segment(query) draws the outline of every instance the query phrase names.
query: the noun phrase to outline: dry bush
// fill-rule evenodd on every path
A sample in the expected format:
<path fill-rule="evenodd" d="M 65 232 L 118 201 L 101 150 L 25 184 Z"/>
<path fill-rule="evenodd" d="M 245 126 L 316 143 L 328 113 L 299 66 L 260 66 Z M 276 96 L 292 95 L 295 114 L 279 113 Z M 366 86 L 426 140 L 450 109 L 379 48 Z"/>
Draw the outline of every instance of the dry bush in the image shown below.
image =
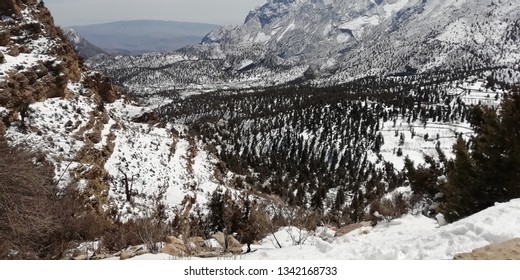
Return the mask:
<path fill-rule="evenodd" d="M 271 211 L 274 215 L 270 222 L 272 226 L 271 230 L 272 236 L 276 239 L 274 232 L 278 229 L 284 227 L 293 227 L 297 230 L 287 230 L 287 232 L 290 236 L 294 245 L 301 245 L 305 243 L 310 235 L 323 221 L 323 215 L 319 212 L 306 210 L 299 208 L 286 208 L 284 207 L 276 209 L 272 206 Z M 277 246 L 282 247 L 277 240 Z"/>
<path fill-rule="evenodd" d="M 0 247 L 9 249 L 0 251 L 0 258 L 26 258 L 33 259 L 46 257 L 48 249 L 46 245 L 48 237 L 60 226 L 54 211 L 55 207 L 54 201 L 53 172 L 52 166 L 44 162 L 33 163 L 34 155 L 20 148 L 9 147 L 4 138 L 0 140 Z"/>
<path fill-rule="evenodd" d="M 399 218 L 408 213 L 409 213 L 415 203 L 414 199 L 407 198 L 402 194 L 397 194 L 391 199 L 384 198 L 376 200 L 370 204 L 370 208 L 367 219 L 373 222 L 376 222 L 384 220 L 387 221 L 394 219 Z"/>
<path fill-rule="evenodd" d="M 101 241 L 101 247 L 112 252 L 116 252 L 129 247 L 129 246 L 144 245 L 153 253 L 158 253 L 160 249 L 157 245 L 157 243 L 164 241 L 169 234 L 168 226 L 157 222 L 156 220 L 149 218 L 140 218 L 142 219 L 133 220 L 126 223 L 120 223 L 114 224 L 102 234 Z"/>
<path fill-rule="evenodd" d="M 72 187 L 68 187 L 60 193 L 56 201 L 54 215 L 58 217 L 59 228 L 55 230 L 49 238 L 49 245 L 53 250 L 53 258 L 63 258 L 63 253 L 70 249 L 74 249 L 69 245 L 72 243 L 91 241 L 99 239 L 113 224 L 101 213 L 95 211 L 84 202 L 88 200 L 80 191 Z"/>

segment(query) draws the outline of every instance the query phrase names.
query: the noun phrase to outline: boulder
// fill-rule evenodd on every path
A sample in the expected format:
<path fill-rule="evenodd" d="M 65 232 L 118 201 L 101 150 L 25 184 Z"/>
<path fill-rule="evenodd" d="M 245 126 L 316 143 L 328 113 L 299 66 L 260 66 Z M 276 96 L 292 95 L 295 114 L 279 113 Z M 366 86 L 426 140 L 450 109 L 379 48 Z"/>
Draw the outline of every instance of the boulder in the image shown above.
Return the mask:
<path fill-rule="evenodd" d="M 91 257 L 91 260 L 101 260 L 114 257 L 115 256 L 105 253 L 99 253 L 101 254 L 97 254 Z"/>
<path fill-rule="evenodd" d="M 361 222 L 359 223 L 351 224 L 343 227 L 337 230 L 335 234 L 336 237 L 340 237 L 345 235 L 357 229 L 364 227 L 370 226 L 370 222 Z"/>
<path fill-rule="evenodd" d="M 88 256 L 84 254 L 80 254 L 82 255 L 79 255 L 75 257 L 73 257 L 73 260 L 88 260 Z"/>
<path fill-rule="evenodd" d="M 213 240 L 214 239 L 218 242 L 220 246 L 224 248 L 225 247 L 225 243 L 224 234 L 222 232 L 218 232 L 212 235 Z"/>
<path fill-rule="evenodd" d="M 184 251 L 186 251 L 186 247 L 184 241 L 180 239 L 173 236 L 168 236 L 166 239 L 166 243 L 169 244 L 175 245 L 175 246 Z"/>
<path fill-rule="evenodd" d="M 516 238 L 508 241 L 499 243 L 491 244 L 487 246 L 473 250 L 471 253 L 465 253 L 459 254 L 454 257 L 455 260 L 520 260 L 520 238 Z"/>
<path fill-rule="evenodd" d="M 228 251 L 234 254 L 238 254 L 242 252 L 242 244 L 231 235 L 227 235 L 228 245 Z M 223 247 L 221 248 L 225 248 L 225 244 L 224 235 L 222 232 L 218 232 L 211 236 Z"/>
<path fill-rule="evenodd" d="M 122 251 L 119 253 L 120 260 L 124 260 L 129 259 L 133 257 L 149 253 L 149 250 L 145 249 L 144 247 L 138 246 L 134 246 Z"/>
<path fill-rule="evenodd" d="M 113 85 L 109 78 L 105 77 L 98 73 L 92 74 L 94 75 L 88 76 L 85 80 L 85 84 L 87 88 L 97 93 L 101 98 L 104 102 L 111 103 L 115 102 L 120 96 L 119 92 Z"/>
<path fill-rule="evenodd" d="M 184 244 L 183 245 L 182 247 L 177 246 L 174 244 L 168 243 L 162 248 L 161 253 L 162 253 L 177 257 L 183 257 L 187 255 Z M 181 248 L 184 247 L 184 250 Z"/>
<path fill-rule="evenodd" d="M 206 252 L 202 252 L 196 255 L 196 257 L 203 258 L 214 258 L 219 257 L 221 256 L 219 252 L 214 251 L 210 252 L 208 251 L 204 251 Z"/>
<path fill-rule="evenodd" d="M 6 30 L 0 32 L 0 46 L 7 46 L 10 42 L 10 31 Z"/>
<path fill-rule="evenodd" d="M 20 52 L 19 48 L 15 46 L 10 46 L 8 51 L 7 54 L 11 56 L 15 57 L 19 56 Z"/>
<path fill-rule="evenodd" d="M 196 245 L 198 248 L 202 248 L 206 247 L 206 243 L 204 239 L 205 238 L 199 237 L 191 237 L 187 239 L 187 241 L 192 243 Z"/>

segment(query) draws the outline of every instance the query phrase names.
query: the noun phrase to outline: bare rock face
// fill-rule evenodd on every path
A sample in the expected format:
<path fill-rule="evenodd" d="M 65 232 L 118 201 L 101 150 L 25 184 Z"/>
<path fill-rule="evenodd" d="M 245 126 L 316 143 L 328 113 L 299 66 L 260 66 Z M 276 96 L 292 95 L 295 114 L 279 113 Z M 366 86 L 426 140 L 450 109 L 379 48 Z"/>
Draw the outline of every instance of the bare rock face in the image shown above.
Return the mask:
<path fill-rule="evenodd" d="M 29 8 L 29 13 L 35 21 L 25 24 L 15 19 L 3 25 L 0 34 L 0 46 L 7 46 L 7 55 L 16 57 L 23 53 L 31 53 L 33 46 L 25 43 L 43 36 L 53 40 L 57 43 L 43 54 L 56 56 L 56 61 L 40 62 L 29 68 L 21 67 L 4 74 L 8 74 L 7 82 L 0 86 L 1 95 L 0 105 L 16 110 L 20 102 L 27 104 L 55 97 L 67 97 L 68 93 L 67 86 L 70 81 L 79 81 L 81 77 L 82 65 L 81 61 L 68 42 L 59 28 L 55 26 L 51 14 L 43 4 L 37 4 L 37 0 L 2 0 L 0 4 L 0 14 L 8 15 L 12 14 L 20 16 L 21 9 Z M 3 60 L 0 56 L 0 62 L 6 59 L 2 53 Z"/>
<path fill-rule="evenodd" d="M 505 242 L 493 244 L 480 248 L 474 250 L 470 253 L 465 253 L 459 254 L 454 257 L 455 260 L 520 260 L 520 238 L 516 238 Z"/>
<path fill-rule="evenodd" d="M 119 92 L 117 90 L 113 85 L 110 79 L 98 73 L 94 73 L 96 74 L 90 76 L 85 79 L 85 84 L 87 88 L 97 93 L 101 98 L 104 102 L 111 103 L 115 102 L 120 96 Z"/>

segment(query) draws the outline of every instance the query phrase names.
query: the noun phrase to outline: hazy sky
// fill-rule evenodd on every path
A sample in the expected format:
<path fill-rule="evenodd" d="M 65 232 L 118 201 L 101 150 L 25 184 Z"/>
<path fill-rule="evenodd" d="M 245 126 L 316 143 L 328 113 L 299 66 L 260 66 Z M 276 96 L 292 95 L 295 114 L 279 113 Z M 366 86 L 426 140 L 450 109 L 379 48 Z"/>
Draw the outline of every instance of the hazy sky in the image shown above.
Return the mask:
<path fill-rule="evenodd" d="M 120 20 L 149 19 L 210 23 L 223 25 L 230 24 L 241 24 L 244 20 L 250 10 L 257 6 L 264 4 L 267 0 L 44 0 L 46 6 L 50 9 L 57 24 L 63 26 L 81 25 L 95 23 L 100 23 Z"/>

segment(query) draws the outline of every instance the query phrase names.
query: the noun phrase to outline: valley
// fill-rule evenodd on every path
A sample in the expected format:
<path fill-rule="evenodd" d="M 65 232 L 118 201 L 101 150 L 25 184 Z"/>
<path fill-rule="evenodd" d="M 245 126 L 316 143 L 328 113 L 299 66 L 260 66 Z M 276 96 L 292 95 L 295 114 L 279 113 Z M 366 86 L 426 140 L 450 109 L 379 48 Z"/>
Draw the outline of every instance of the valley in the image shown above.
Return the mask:
<path fill-rule="evenodd" d="M 217 27 L 199 43 L 168 53 L 154 52 L 135 55 L 110 55 L 94 50 L 74 34 L 65 36 L 41 1 L 9 0 L 5 7 L 1 6 L 0 57 L 0 141 L 10 147 L 4 155 L 6 162 L 20 150 L 30 153 L 35 160 L 25 168 L 51 167 L 44 189 L 53 194 L 47 214 L 49 223 L 29 226 L 12 223 L 18 212 L 8 207 L 1 208 L 0 232 L 4 238 L 2 258 L 27 259 L 155 258 L 216 257 L 242 254 L 247 259 L 449 259 L 477 248 L 517 237 L 514 225 L 503 232 L 500 222 L 484 226 L 486 219 L 514 217 L 520 195 L 520 160 L 517 155 L 520 66 L 520 16 L 516 1 L 437 1 L 391 0 L 387 1 L 273 0 L 249 12 L 243 25 Z M 84 61 L 76 53 L 79 42 L 96 53 Z M 422 247 L 419 243 L 406 247 L 414 238 L 445 249 L 441 252 Z M 34 237 L 26 232 L 45 232 L 44 243 L 27 244 Z M 22 181 L 6 181 L 4 174 L 0 186 L 29 185 Z M 351 225 L 357 228 L 341 237 L 337 233 Z M 383 247 L 390 240 L 399 240 L 394 247 Z M 463 240 L 459 247 L 447 246 L 455 240 Z M 499 211 L 511 213 L 499 218 Z M 408 228 L 411 234 L 400 238 Z"/>

